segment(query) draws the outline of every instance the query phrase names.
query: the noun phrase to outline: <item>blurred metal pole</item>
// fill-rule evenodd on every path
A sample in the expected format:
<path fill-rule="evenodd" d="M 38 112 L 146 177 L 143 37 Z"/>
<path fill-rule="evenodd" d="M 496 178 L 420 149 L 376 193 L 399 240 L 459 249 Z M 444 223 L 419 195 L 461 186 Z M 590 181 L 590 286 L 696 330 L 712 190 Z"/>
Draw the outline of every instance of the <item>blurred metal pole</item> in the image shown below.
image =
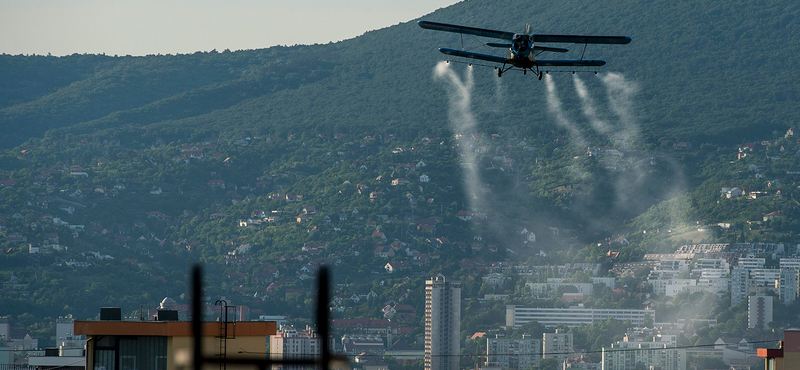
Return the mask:
<path fill-rule="evenodd" d="M 202 272 L 199 264 L 195 264 L 192 268 L 192 316 L 193 346 L 193 364 L 194 370 L 201 370 L 203 361 L 202 346 L 202 303 Z"/>
<path fill-rule="evenodd" d="M 321 266 L 318 272 L 318 286 L 317 309 L 317 330 L 320 337 L 321 344 L 320 349 L 319 368 L 322 370 L 328 370 L 330 366 L 331 354 L 331 350 L 329 347 L 329 312 L 328 308 L 329 296 L 329 272 L 327 267 Z"/>

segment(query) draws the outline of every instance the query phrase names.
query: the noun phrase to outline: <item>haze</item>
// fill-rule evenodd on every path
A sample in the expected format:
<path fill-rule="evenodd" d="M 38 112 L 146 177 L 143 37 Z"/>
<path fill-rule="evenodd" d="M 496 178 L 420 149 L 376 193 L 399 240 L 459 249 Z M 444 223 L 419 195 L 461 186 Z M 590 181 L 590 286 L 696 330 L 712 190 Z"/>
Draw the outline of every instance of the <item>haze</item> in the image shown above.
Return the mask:
<path fill-rule="evenodd" d="M 334 42 L 359 36 L 365 32 L 390 26 L 417 18 L 441 8 L 454 4 L 457 0 L 345 0 L 337 1 L 235 0 L 222 2 L 203 0 L 132 1 L 114 0 L 86 0 L 66 1 L 44 0 L 0 1 L 0 53 L 11 54 L 67 55 L 77 53 L 116 55 L 179 54 L 199 51 L 256 49 L 279 45 L 309 44 Z"/>

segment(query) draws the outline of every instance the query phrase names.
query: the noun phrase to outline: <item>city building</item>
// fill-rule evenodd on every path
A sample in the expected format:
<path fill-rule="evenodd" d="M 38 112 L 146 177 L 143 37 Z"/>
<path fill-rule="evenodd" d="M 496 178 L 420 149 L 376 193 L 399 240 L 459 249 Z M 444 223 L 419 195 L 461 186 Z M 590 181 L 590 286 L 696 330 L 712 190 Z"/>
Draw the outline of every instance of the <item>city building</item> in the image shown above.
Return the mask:
<path fill-rule="evenodd" d="M 556 329 L 555 333 L 543 333 L 543 358 L 556 358 L 560 364 L 566 360 L 575 358 L 573 343 L 573 334 L 560 332 Z"/>
<path fill-rule="evenodd" d="M 527 370 L 534 366 L 538 366 L 541 355 L 541 340 L 523 336 L 523 339 L 487 338 L 487 355 L 485 363 L 485 367 L 497 367 L 504 369 Z"/>
<path fill-rule="evenodd" d="M 65 317 L 59 317 L 56 322 L 56 345 L 61 346 L 65 346 L 69 348 L 83 348 L 85 340 L 85 336 L 81 335 L 74 335 L 74 318 L 70 315 Z"/>
<path fill-rule="evenodd" d="M 602 348 L 602 370 L 631 370 L 641 368 L 672 370 L 686 370 L 686 348 L 674 348 L 677 343 L 677 336 L 656 334 L 652 337 L 652 341 L 646 341 L 641 338 L 626 334 L 622 341 L 615 342 L 610 348 Z"/>
<path fill-rule="evenodd" d="M 74 334 L 86 336 L 86 369 L 123 369 L 156 370 L 187 368 L 191 367 L 194 340 L 193 339 L 192 322 L 182 321 L 122 321 L 119 308 L 101 308 L 100 321 L 74 321 Z M 274 322 L 238 322 L 234 323 L 204 322 L 202 326 L 202 348 L 204 357 L 221 357 L 231 359 L 242 356 L 240 353 L 264 353 L 266 346 L 266 337 L 276 333 Z M 177 318 L 177 311 L 172 315 L 158 315 L 162 318 Z M 219 334 L 228 332 L 224 337 Z"/>
<path fill-rule="evenodd" d="M 46 348 L 43 352 L 39 351 L 31 353 L 28 359 L 28 365 L 38 369 L 81 370 L 86 369 L 85 342 L 85 335 L 74 335 L 74 320 L 71 315 L 66 317 L 59 317 L 56 322 L 56 348 Z"/>
<path fill-rule="evenodd" d="M 736 266 L 731 269 L 730 289 L 731 293 L 731 305 L 734 306 L 744 301 L 748 294 L 748 289 L 749 271 L 743 267 Z"/>
<path fill-rule="evenodd" d="M 38 339 L 34 338 L 20 325 L 11 323 L 8 316 L 0 316 L 0 365 L 13 365 L 15 357 L 29 351 L 38 349 Z"/>
<path fill-rule="evenodd" d="M 788 329 L 784 331 L 784 337 L 777 348 L 757 348 L 758 357 L 764 358 L 765 364 L 765 370 L 800 370 L 800 329 Z"/>
<path fill-rule="evenodd" d="M 581 324 L 585 324 L 590 325 L 594 323 L 603 321 L 609 318 L 621 321 L 630 320 L 633 326 L 644 326 L 645 317 L 649 315 L 649 318 L 655 321 L 655 310 L 627 309 L 588 309 L 581 305 L 564 308 L 533 308 L 510 305 L 506 307 L 506 326 L 509 327 L 517 328 L 531 321 L 536 321 L 547 327 L 553 327 L 559 324 L 563 324 L 569 327 L 579 326 Z"/>
<path fill-rule="evenodd" d="M 773 316 L 773 296 L 757 295 L 748 297 L 748 328 L 753 328 L 763 330 L 769 329 L 768 325 L 772 322 Z"/>
<path fill-rule="evenodd" d="M 460 325 L 461 285 L 460 281 L 449 279 L 440 274 L 426 281 L 425 339 L 425 370 L 458 370 L 460 359 Z"/>
<path fill-rule="evenodd" d="M 764 268 L 765 264 L 765 258 L 747 257 L 743 257 L 738 259 L 738 266 L 748 269 L 759 269 Z"/>
<path fill-rule="evenodd" d="M 800 294 L 800 263 L 799 259 L 793 258 L 792 259 L 786 258 L 782 258 L 780 261 L 780 270 L 779 295 L 782 302 L 786 304 L 790 303 L 796 299 Z"/>
<path fill-rule="evenodd" d="M 270 336 L 270 354 L 272 359 L 305 359 L 314 358 L 321 354 L 321 347 L 320 338 L 315 330 L 308 326 L 303 330 L 298 331 L 293 326 L 282 326 L 275 335 Z M 273 365 L 273 369 L 294 369 L 315 368 L 315 366 L 285 365 Z M 329 344 L 329 348 L 333 349 L 335 342 L 332 336 L 328 338 Z"/>
<path fill-rule="evenodd" d="M 730 269 L 730 265 L 725 259 L 721 258 L 700 258 L 695 262 L 694 269 L 722 269 L 726 271 Z"/>

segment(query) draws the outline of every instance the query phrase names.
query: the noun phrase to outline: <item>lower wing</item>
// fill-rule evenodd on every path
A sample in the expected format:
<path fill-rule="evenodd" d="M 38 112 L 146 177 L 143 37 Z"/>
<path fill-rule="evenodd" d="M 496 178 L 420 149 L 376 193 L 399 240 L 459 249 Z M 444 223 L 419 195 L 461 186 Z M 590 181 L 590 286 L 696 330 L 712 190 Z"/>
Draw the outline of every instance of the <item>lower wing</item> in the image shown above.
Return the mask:
<path fill-rule="evenodd" d="M 444 48 L 440 48 L 439 51 L 444 54 L 449 55 L 468 58 L 475 59 L 499 63 L 504 63 L 508 62 L 507 58 L 491 55 L 470 52 L 459 50 Z"/>
<path fill-rule="evenodd" d="M 606 64 L 606 62 L 602 60 L 536 60 L 535 62 L 538 66 L 543 67 L 557 67 L 574 66 L 597 67 L 602 66 Z"/>

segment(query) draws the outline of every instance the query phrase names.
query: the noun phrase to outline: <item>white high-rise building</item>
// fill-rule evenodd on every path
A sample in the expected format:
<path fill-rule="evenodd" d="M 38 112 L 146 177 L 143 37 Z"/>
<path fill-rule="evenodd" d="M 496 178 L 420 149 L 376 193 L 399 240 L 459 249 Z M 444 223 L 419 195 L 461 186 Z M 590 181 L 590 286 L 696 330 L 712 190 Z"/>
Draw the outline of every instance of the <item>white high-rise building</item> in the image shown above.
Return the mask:
<path fill-rule="evenodd" d="M 779 294 L 781 301 L 787 304 L 797 299 L 800 294 L 800 258 L 781 258 L 780 263 L 780 273 Z"/>
<path fill-rule="evenodd" d="M 426 281 L 425 341 L 425 351 L 424 358 L 425 370 L 458 370 L 460 361 L 460 326 L 461 294 L 460 281 L 449 279 L 440 274 Z"/>
<path fill-rule="evenodd" d="M 741 302 L 744 301 L 748 294 L 749 271 L 743 267 L 736 266 L 731 269 L 730 289 L 731 295 L 731 305 L 737 305 Z"/>
<path fill-rule="evenodd" d="M 797 299 L 800 294 L 800 269 L 792 268 L 781 268 L 780 277 L 779 294 L 781 301 L 787 304 Z"/>

